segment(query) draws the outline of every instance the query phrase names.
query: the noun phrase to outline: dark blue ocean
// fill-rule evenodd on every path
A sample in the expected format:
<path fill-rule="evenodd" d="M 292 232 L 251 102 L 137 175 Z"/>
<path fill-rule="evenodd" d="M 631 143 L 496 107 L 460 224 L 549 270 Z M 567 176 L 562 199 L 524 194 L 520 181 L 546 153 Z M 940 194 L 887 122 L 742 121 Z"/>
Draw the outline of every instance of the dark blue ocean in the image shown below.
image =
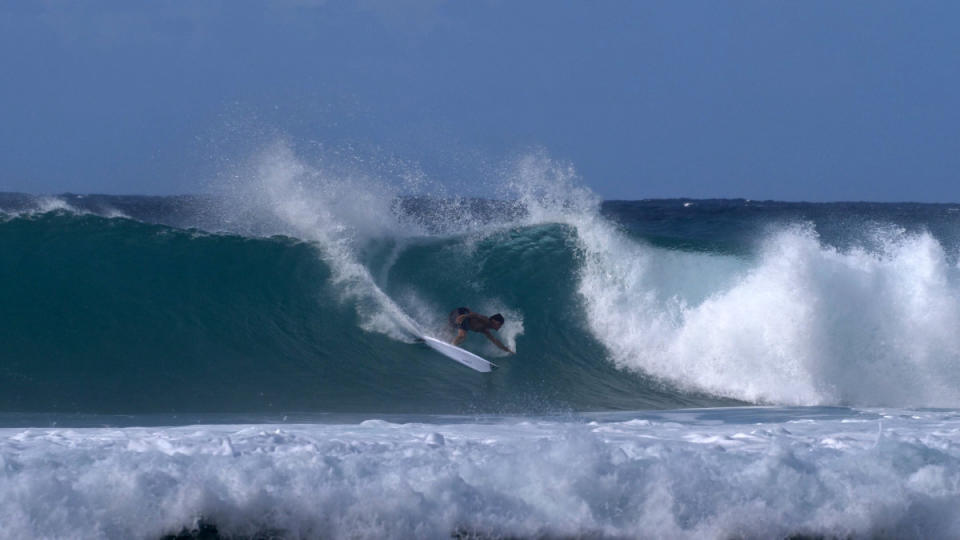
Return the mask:
<path fill-rule="evenodd" d="M 960 338 L 959 206 L 953 205 L 845 203 L 818 204 L 723 200 L 604 201 L 595 207 L 539 217 L 518 201 L 399 198 L 385 202 L 386 208 L 355 208 L 330 231 L 301 230 L 276 220 L 229 216 L 213 196 L 160 197 L 0 195 L 0 411 L 77 413 L 332 412 L 503 413 L 622 410 L 744 404 L 948 406 L 960 405 Z M 460 306 L 508 316 L 502 336 L 518 353 L 507 358 L 477 333 L 464 346 L 499 363 L 502 369 L 489 376 L 478 375 L 414 342 L 406 318 L 434 336 L 451 337 L 444 323 L 450 309 Z"/>
<path fill-rule="evenodd" d="M 960 230 L 960 204 L 795 203 L 741 200 L 602 201 L 559 167 L 534 163 L 484 197 L 460 197 L 441 190 L 398 190 L 369 179 L 330 179 L 282 152 L 261 166 L 254 181 L 227 183 L 198 196 L 0 195 L 0 538 L 787 538 L 956 538 L 960 531 Z M 458 305 L 507 318 L 498 336 L 518 354 L 506 356 L 476 333 L 463 346 L 501 366 L 489 375 L 473 371 L 415 342 L 420 333 L 450 339 L 447 314 Z"/>

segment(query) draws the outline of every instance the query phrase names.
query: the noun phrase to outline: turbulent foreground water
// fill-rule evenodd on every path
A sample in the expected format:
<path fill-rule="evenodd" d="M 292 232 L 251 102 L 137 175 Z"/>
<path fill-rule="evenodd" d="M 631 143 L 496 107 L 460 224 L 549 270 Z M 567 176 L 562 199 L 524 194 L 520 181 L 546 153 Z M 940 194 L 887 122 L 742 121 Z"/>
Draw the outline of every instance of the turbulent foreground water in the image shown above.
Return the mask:
<path fill-rule="evenodd" d="M 539 157 L 526 158 L 485 200 L 405 193 L 369 179 L 326 174 L 281 148 L 263 154 L 249 174 L 204 196 L 164 197 L 0 194 L 0 537 L 160 538 L 166 535 L 250 537 L 544 537 L 761 538 L 799 536 L 952 538 L 960 536 L 960 265 L 960 205 L 664 200 L 602 202 L 578 184 L 570 171 Z M 501 365 L 493 374 L 475 373 L 414 341 L 421 332 L 448 339 L 447 312 L 461 305 L 507 317 L 499 337 L 518 354 L 507 357 L 476 333 L 463 346 Z"/>
<path fill-rule="evenodd" d="M 212 534 L 234 537 L 494 538 L 501 537 L 778 538 L 800 535 L 817 537 L 954 538 L 960 533 L 960 414 L 954 411 L 812 408 L 734 408 L 530 417 L 397 416 L 373 420 L 344 417 L 287 418 L 288 424 L 261 418 L 254 424 L 200 424 L 177 427 L 8 428 L 0 430 L 3 475 L 0 502 L 5 537 L 159 538 L 165 535 Z M 152 418 L 157 422 L 205 421 L 201 418 Z M 78 423 L 118 422 L 117 418 L 89 417 Z M 37 418 L 6 418 L 7 422 L 36 422 Z"/>

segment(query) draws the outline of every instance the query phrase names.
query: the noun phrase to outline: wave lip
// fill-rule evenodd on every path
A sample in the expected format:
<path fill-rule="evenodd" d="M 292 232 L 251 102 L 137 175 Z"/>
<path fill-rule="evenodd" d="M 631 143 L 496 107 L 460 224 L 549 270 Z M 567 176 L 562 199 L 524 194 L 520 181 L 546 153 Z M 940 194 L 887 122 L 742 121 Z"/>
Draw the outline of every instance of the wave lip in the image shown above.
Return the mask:
<path fill-rule="evenodd" d="M 335 173 L 303 160 L 281 143 L 265 150 L 211 195 L 195 197 L 25 196 L 0 193 L 0 304 L 0 336 L 8 346 L 0 351 L 0 409 L 37 412 L 308 411 L 499 412 L 709 406 L 744 402 L 783 405 L 960 406 L 960 265 L 960 219 L 945 205 L 801 204 L 742 201 L 635 201 L 604 203 L 580 183 L 573 168 L 540 155 L 522 157 L 489 191 L 501 200 L 409 196 L 401 187 L 361 173 Z M 490 386 L 466 382 L 439 357 L 413 343 L 422 332 L 445 337 L 445 314 L 459 305 L 508 315 L 500 336 L 518 353 Z M 480 338 L 466 344 L 481 355 L 495 357 L 501 353 Z M 130 393 L 111 402 L 114 386 Z"/>

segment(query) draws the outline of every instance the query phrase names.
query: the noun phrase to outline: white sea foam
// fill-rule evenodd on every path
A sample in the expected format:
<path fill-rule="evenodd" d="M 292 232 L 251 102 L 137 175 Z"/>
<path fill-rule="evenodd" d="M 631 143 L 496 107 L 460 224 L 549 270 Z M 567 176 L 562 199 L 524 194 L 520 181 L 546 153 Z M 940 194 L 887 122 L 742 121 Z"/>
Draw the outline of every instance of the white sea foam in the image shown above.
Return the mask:
<path fill-rule="evenodd" d="M 23 217 L 30 217 L 44 214 L 52 212 L 64 212 L 76 214 L 84 214 L 85 212 L 72 206 L 66 201 L 59 197 L 53 196 L 42 196 L 33 198 L 29 201 L 30 205 L 14 210 L 6 210 L 0 209 L 0 219 L 8 220 Z"/>
<path fill-rule="evenodd" d="M 46 213 L 56 211 L 65 211 L 73 213 L 79 213 L 78 210 L 62 199 L 57 197 L 49 196 L 38 198 L 35 203 L 37 207 L 35 211 L 39 213 Z"/>
<path fill-rule="evenodd" d="M 1 429 L 0 434 L 0 537 L 155 538 L 206 522 L 225 535 L 281 534 L 290 538 L 448 538 L 455 532 L 497 536 L 595 536 L 665 538 L 772 538 L 798 534 L 856 537 L 956 538 L 960 533 L 960 419 L 955 412 L 731 409 L 627 414 L 598 419 L 500 418 L 478 423 L 453 418 L 440 423 L 395 423 L 373 420 L 355 424 L 305 425 L 205 425 L 169 428 Z"/>
<path fill-rule="evenodd" d="M 65 213 L 77 215 L 96 215 L 107 218 L 130 218 L 120 210 L 110 207 L 105 207 L 94 210 L 76 207 L 60 196 L 45 195 L 29 198 L 29 204 L 24 207 L 15 210 L 5 209 L 0 209 L 0 220 L 8 220 L 23 217 L 31 217 L 51 213 Z M 81 200 L 84 196 L 75 196 Z"/>
<path fill-rule="evenodd" d="M 597 198 L 578 184 L 573 170 L 541 156 L 532 156 L 520 161 L 512 186 L 529 211 L 529 223 L 559 222 L 574 226 L 584 261 L 579 284 L 589 329 L 609 350 L 614 362 L 625 368 L 641 371 L 681 387 L 754 402 L 785 404 L 845 404 L 905 406 L 959 406 L 960 400 L 960 269 L 930 233 L 908 233 L 880 226 L 867 246 L 841 250 L 823 244 L 809 225 L 799 224 L 772 231 L 752 258 L 669 251 L 636 242 L 599 216 Z"/>
<path fill-rule="evenodd" d="M 728 282 L 704 298 L 677 290 L 670 296 L 655 281 L 666 269 L 654 260 L 696 265 L 708 273 L 721 271 L 724 264 L 702 264 L 711 257 L 692 255 L 676 259 L 648 246 L 621 246 L 612 251 L 607 238 L 604 243 L 586 244 L 597 254 L 585 268 L 580 285 L 592 330 L 609 348 L 617 364 L 647 372 L 680 385 L 749 401 L 788 404 L 835 404 L 937 406 L 956 406 L 960 401 L 960 333 L 960 276 L 937 241 L 929 234 L 902 234 L 886 243 L 879 253 L 856 248 L 845 252 L 823 245 L 812 230 L 800 226 L 772 233 L 747 269 L 727 275 Z"/>

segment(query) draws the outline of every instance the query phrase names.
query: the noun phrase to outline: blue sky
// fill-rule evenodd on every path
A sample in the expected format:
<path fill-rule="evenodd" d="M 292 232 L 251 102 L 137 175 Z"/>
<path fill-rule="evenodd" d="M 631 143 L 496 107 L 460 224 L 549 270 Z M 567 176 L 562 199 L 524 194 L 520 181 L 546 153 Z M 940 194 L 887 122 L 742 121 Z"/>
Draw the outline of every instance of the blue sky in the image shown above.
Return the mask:
<path fill-rule="evenodd" d="M 537 148 L 574 165 L 587 185 L 605 198 L 712 197 L 797 200 L 960 201 L 960 40 L 957 33 L 960 2 L 702 1 L 625 2 L 374 0 L 338 1 L 11 1 L 0 5 L 0 191 L 144 193 L 164 194 L 200 191 L 208 177 L 280 136 L 308 160 L 314 152 L 350 153 L 357 159 L 402 162 L 438 180 L 454 178 L 481 186 L 492 169 L 512 156 Z"/>

